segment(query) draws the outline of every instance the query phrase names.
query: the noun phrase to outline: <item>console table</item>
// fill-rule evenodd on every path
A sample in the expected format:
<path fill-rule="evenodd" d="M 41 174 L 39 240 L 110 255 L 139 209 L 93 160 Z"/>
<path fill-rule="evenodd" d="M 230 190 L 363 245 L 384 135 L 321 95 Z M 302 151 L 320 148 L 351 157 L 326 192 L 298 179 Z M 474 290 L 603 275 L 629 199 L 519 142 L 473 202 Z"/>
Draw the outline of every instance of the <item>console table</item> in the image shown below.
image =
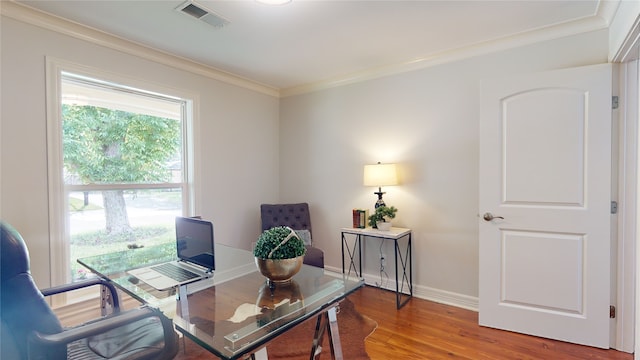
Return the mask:
<path fill-rule="evenodd" d="M 412 234 L 412 229 L 393 227 L 387 231 L 370 228 L 341 228 L 342 244 L 342 272 L 348 276 L 351 276 L 352 269 L 357 277 L 362 278 L 362 248 L 361 243 L 366 238 L 376 238 L 384 240 L 394 241 L 395 265 L 396 301 L 397 310 L 407 303 L 413 294 L 411 242 Z M 348 270 L 345 267 L 345 249 L 349 260 Z M 401 249 L 401 240 L 406 239 L 406 247 Z M 349 243 L 349 239 L 353 239 L 353 244 Z"/>

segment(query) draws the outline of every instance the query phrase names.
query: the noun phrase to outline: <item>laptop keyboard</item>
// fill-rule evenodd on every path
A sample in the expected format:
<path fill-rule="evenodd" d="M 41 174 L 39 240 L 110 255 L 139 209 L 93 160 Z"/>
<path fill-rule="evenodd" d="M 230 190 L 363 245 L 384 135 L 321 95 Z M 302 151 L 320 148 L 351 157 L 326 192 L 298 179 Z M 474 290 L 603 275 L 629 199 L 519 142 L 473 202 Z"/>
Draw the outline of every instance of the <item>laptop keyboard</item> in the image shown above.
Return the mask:
<path fill-rule="evenodd" d="M 179 282 L 188 280 L 199 277 L 199 275 L 169 263 L 166 263 L 151 267 L 154 270 Z"/>

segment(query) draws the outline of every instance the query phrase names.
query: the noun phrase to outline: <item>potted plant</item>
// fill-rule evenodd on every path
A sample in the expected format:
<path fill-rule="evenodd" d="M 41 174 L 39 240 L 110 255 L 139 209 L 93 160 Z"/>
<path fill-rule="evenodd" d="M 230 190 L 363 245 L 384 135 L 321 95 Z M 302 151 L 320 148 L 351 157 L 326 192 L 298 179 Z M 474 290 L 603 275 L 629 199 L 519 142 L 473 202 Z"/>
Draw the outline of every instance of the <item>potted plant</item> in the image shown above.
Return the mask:
<path fill-rule="evenodd" d="M 374 213 L 368 217 L 369 225 L 373 228 L 377 228 L 381 230 L 388 230 L 391 226 L 391 219 L 395 218 L 397 210 L 394 206 L 386 207 L 388 206 L 380 206 L 376 208 Z"/>
<path fill-rule="evenodd" d="M 260 272 L 272 282 L 287 282 L 300 270 L 306 250 L 303 241 L 291 227 L 282 226 L 269 229 L 263 232 L 259 237 L 253 251 L 256 263 Z"/>

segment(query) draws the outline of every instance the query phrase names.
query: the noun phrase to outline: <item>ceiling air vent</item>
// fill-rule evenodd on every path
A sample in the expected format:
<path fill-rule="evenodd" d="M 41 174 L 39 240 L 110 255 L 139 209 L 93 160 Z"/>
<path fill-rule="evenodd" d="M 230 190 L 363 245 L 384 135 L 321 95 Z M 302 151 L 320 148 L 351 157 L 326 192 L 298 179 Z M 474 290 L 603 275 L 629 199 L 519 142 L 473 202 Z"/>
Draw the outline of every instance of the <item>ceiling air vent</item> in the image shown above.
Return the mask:
<path fill-rule="evenodd" d="M 221 28 L 225 26 L 230 23 L 230 21 L 210 10 L 205 8 L 205 7 L 190 0 L 183 3 L 175 9 L 189 15 L 217 28 Z"/>

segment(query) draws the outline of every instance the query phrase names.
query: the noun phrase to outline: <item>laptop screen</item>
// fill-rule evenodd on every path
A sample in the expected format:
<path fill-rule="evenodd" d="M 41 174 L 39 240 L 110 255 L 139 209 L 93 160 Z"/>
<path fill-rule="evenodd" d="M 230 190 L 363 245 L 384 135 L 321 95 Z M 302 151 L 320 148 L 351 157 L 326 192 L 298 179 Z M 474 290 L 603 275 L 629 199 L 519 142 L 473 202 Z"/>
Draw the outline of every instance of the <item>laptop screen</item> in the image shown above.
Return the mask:
<path fill-rule="evenodd" d="M 177 255 L 180 260 L 187 261 L 205 267 L 210 270 L 215 270 L 214 243 L 214 239 L 213 226 L 211 222 L 194 218 L 176 217 L 176 233 Z"/>

